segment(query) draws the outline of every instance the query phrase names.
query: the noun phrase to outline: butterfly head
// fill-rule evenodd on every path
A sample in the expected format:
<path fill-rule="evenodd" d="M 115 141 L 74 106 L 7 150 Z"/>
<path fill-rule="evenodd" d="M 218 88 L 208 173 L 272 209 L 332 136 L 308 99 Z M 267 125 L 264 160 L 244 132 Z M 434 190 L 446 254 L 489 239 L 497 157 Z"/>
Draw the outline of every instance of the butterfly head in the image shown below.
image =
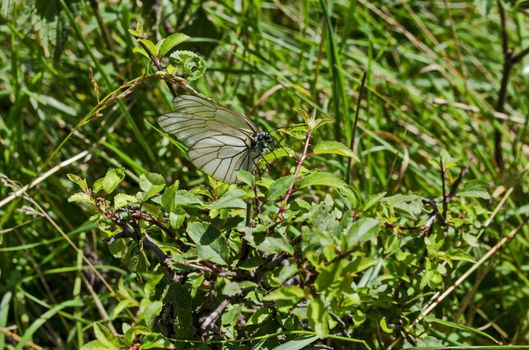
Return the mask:
<path fill-rule="evenodd" d="M 264 132 L 256 132 L 254 136 L 252 142 L 252 148 L 259 152 L 260 153 L 262 153 L 268 148 L 270 147 L 268 146 L 276 140 L 268 133 Z"/>

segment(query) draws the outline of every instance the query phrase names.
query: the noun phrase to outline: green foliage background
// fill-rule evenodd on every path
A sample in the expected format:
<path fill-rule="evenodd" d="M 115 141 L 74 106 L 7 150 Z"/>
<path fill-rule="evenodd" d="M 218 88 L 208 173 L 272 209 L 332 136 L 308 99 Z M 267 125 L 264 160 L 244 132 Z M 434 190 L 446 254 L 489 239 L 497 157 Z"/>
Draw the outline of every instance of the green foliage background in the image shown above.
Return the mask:
<path fill-rule="evenodd" d="M 0 4 L 0 177 L 0 349 L 49 347 L 65 349 L 162 348 L 238 349 L 363 348 L 378 349 L 412 347 L 483 346 L 498 348 L 529 343 L 528 232 L 528 144 L 527 12 L 524 1 L 238 1 L 234 2 L 5 0 Z M 271 132 L 285 148 L 268 158 L 272 164 L 262 177 L 241 173 L 242 184 L 229 186 L 208 178 L 188 161 L 183 146 L 157 128 L 156 117 L 172 110 L 172 94 L 167 84 L 182 81 L 159 73 L 158 58 L 167 72 L 185 76 L 195 90 L 251 118 L 261 129 Z M 154 44 L 174 33 L 185 33 L 191 38 L 162 53 Z M 364 70 L 367 78 L 355 128 L 355 113 Z M 199 57 L 203 57 L 207 70 L 201 74 Z M 253 205 L 248 223 L 246 207 L 248 201 Z M 348 160 L 354 159 L 347 184 Z"/>

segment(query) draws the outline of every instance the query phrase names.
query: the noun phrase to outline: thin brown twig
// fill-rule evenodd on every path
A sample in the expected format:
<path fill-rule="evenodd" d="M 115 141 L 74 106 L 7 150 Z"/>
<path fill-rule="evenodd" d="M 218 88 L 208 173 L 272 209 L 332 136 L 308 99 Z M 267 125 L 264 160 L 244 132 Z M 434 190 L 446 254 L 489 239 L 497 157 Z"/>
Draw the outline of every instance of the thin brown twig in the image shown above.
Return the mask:
<path fill-rule="evenodd" d="M 9 329 L 4 327 L 0 327 L 0 333 L 4 334 L 18 343 L 22 340 L 21 336 L 15 333 L 10 331 Z M 25 347 L 28 347 L 35 350 L 42 350 L 46 349 L 42 347 L 30 340 L 27 340 L 24 344 Z"/>

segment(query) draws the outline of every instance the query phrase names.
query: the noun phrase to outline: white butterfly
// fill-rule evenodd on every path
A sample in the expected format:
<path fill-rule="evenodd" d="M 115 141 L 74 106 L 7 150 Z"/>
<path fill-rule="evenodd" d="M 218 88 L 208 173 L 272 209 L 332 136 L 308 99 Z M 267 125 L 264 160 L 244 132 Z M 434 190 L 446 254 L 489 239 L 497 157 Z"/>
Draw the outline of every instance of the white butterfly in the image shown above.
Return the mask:
<path fill-rule="evenodd" d="M 251 172 L 255 169 L 256 159 L 261 156 L 275 139 L 268 133 L 262 132 L 246 117 L 238 113 L 229 110 L 219 105 L 215 101 L 196 95 L 181 95 L 174 98 L 174 112 L 165 114 L 159 117 L 158 122 L 160 126 L 165 132 L 176 135 L 176 138 L 188 147 L 188 156 L 192 163 L 206 173 L 216 179 L 228 183 L 233 183 L 237 181 L 235 171 L 242 169 Z"/>

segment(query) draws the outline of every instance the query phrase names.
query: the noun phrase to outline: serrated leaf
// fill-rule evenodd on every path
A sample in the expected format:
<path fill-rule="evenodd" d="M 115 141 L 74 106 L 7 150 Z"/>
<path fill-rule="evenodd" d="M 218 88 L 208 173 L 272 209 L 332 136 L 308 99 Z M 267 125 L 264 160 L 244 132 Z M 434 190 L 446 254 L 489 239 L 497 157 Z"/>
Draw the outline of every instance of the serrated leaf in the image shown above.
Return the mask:
<path fill-rule="evenodd" d="M 118 338 L 114 335 L 112 333 L 108 328 L 104 326 L 99 323 L 95 323 L 94 326 L 94 333 L 97 340 L 98 340 L 106 347 L 115 349 L 116 348 L 120 348 L 120 343 Z"/>
<path fill-rule="evenodd" d="M 170 60 L 170 65 L 172 65 L 180 71 L 185 79 L 189 81 L 193 81 L 201 77 L 204 73 L 206 69 L 206 63 L 204 59 L 192 51 L 182 50 L 175 51 L 169 56 Z"/>
<path fill-rule="evenodd" d="M 88 194 L 83 192 L 79 192 L 72 195 L 68 198 L 68 202 L 87 203 L 92 203 L 92 198 Z"/>
<path fill-rule="evenodd" d="M 265 196 L 268 202 L 274 202 L 278 198 L 286 194 L 286 193 L 293 183 L 294 181 L 294 175 L 289 175 L 275 180 L 272 184 L 268 189 Z"/>
<path fill-rule="evenodd" d="M 151 40 L 147 39 L 138 39 L 138 41 L 142 43 L 145 47 L 146 48 L 148 53 L 153 55 L 154 56 L 158 56 L 158 50 L 156 46 Z"/>
<path fill-rule="evenodd" d="M 163 39 L 162 43 L 161 43 L 158 55 L 160 58 L 164 56 L 168 53 L 175 47 L 181 43 L 187 41 L 190 37 L 182 33 L 174 33 Z"/>
<path fill-rule="evenodd" d="M 226 192 L 216 201 L 208 205 L 208 208 L 213 209 L 223 209 L 227 208 L 242 209 L 246 208 L 246 202 L 242 199 L 246 194 L 246 192 L 240 189 L 235 189 Z"/>
<path fill-rule="evenodd" d="M 152 325 L 155 319 L 160 313 L 164 304 L 160 301 L 154 301 L 151 303 L 143 310 L 142 315 L 144 319 L 146 324 L 148 327 L 152 327 Z"/>
<path fill-rule="evenodd" d="M 382 200 L 386 194 L 386 192 L 382 192 L 371 196 L 366 200 L 363 206 L 362 210 L 365 211 L 372 207 Z"/>
<path fill-rule="evenodd" d="M 149 55 L 146 50 L 142 47 L 134 47 L 132 51 L 136 53 L 138 53 L 149 59 L 150 59 Z"/>
<path fill-rule="evenodd" d="M 422 197 L 415 195 L 406 195 L 399 194 L 381 199 L 381 202 L 387 203 L 393 207 L 401 210 L 405 212 L 414 217 L 415 217 L 421 213 L 423 206 Z"/>
<path fill-rule="evenodd" d="M 321 141 L 314 147 L 313 152 L 315 154 L 336 154 L 353 158 L 356 162 L 358 159 L 354 153 L 350 148 L 343 144 L 339 142 L 333 141 Z"/>
<path fill-rule="evenodd" d="M 269 254 L 276 254 L 281 252 L 285 252 L 289 254 L 293 254 L 294 250 L 291 244 L 286 240 L 282 237 L 267 236 L 261 243 L 257 246 L 259 250 Z"/>
<path fill-rule="evenodd" d="M 147 173 L 140 175 L 139 181 L 140 189 L 144 192 L 141 197 L 141 201 L 145 201 L 156 195 L 165 187 L 166 183 L 164 178 L 162 175 L 155 173 Z"/>
<path fill-rule="evenodd" d="M 259 325 L 261 324 L 272 316 L 272 311 L 270 308 L 264 307 L 265 308 L 261 308 L 257 309 L 247 321 L 246 325 Z"/>
<path fill-rule="evenodd" d="M 230 304 L 223 313 L 221 319 L 222 324 L 225 325 L 234 325 L 237 321 L 241 315 L 242 309 L 242 305 L 240 304 Z"/>
<path fill-rule="evenodd" d="M 188 191 L 183 190 L 179 190 L 175 192 L 174 200 L 177 206 L 178 205 L 199 205 L 199 206 L 203 205 L 203 201 L 196 195 Z"/>
<path fill-rule="evenodd" d="M 169 212 L 174 212 L 177 207 L 187 205 L 203 205 L 202 199 L 196 195 L 191 192 L 184 190 L 175 190 L 179 187 L 177 182 L 166 189 L 163 194 L 161 200 L 162 205 L 165 210 Z"/>
<path fill-rule="evenodd" d="M 67 174 L 68 179 L 78 185 L 83 191 L 87 191 L 88 190 L 88 186 L 86 180 L 74 174 L 68 173 L 70 174 Z"/>
<path fill-rule="evenodd" d="M 140 20 L 138 20 L 136 24 L 136 28 L 134 29 L 128 29 L 128 32 L 132 35 L 138 38 L 144 37 L 145 33 L 143 29 L 143 22 Z"/>
<path fill-rule="evenodd" d="M 190 237 L 195 243 L 197 247 L 199 257 L 221 265 L 226 265 L 226 261 L 230 255 L 228 242 L 219 230 L 215 226 L 199 222 L 194 222 L 189 224 L 187 230 Z"/>
<path fill-rule="evenodd" d="M 121 193 L 114 195 L 114 209 L 117 209 L 122 208 L 131 204 L 138 203 L 138 199 L 134 196 L 122 193 Z"/>
<path fill-rule="evenodd" d="M 243 170 L 237 170 L 235 173 L 237 177 L 238 180 L 247 185 L 252 186 L 255 184 L 255 176 L 251 173 L 247 171 Z"/>
<path fill-rule="evenodd" d="M 300 181 L 298 186 L 300 189 L 305 187 L 319 185 L 332 187 L 338 189 L 346 195 L 351 202 L 355 201 L 354 200 L 354 193 L 350 187 L 343 180 L 332 173 L 315 171 L 306 176 Z"/>
<path fill-rule="evenodd" d="M 110 169 L 103 178 L 99 179 L 94 183 L 93 188 L 94 193 L 99 193 L 102 189 L 105 194 L 109 194 L 113 192 L 125 177 L 125 172 L 123 168 L 119 168 L 115 169 Z"/>
<path fill-rule="evenodd" d="M 315 130 L 324 125 L 333 123 L 334 121 L 333 119 L 329 118 L 318 118 L 320 119 L 315 119 L 313 125 L 314 123 L 314 130 Z"/>
<path fill-rule="evenodd" d="M 364 242 L 370 239 L 376 235 L 380 230 L 380 224 L 378 220 L 371 218 L 361 218 L 354 222 L 344 234 L 343 238 L 344 248 L 347 251 L 351 249 L 359 243 Z"/>
<path fill-rule="evenodd" d="M 229 282 L 224 286 L 222 290 L 222 294 L 228 296 L 233 296 L 241 293 L 242 290 L 241 289 L 238 282 Z"/>

